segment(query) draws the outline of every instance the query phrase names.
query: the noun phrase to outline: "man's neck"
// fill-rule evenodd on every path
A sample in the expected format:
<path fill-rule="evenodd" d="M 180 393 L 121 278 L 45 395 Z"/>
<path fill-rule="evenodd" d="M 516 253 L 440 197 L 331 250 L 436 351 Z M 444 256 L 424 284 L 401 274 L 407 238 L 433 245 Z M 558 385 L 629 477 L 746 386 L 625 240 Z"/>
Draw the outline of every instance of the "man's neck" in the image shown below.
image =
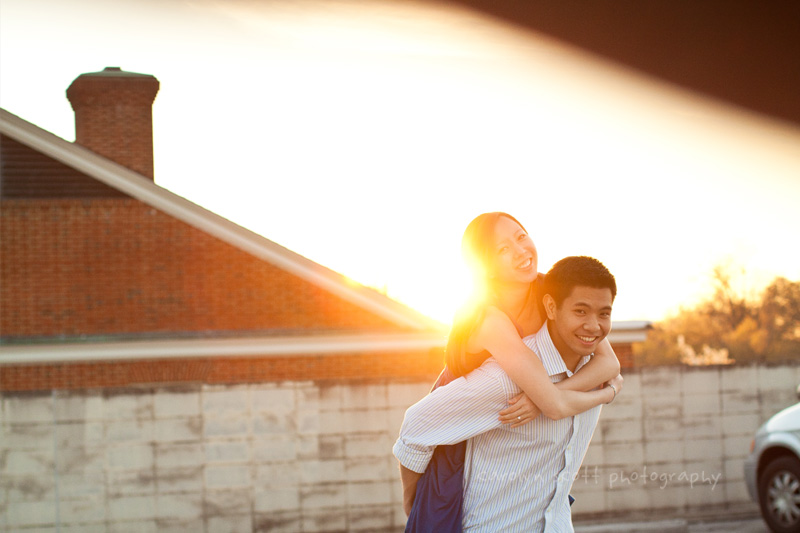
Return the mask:
<path fill-rule="evenodd" d="M 576 354 L 565 345 L 554 331 L 552 321 L 547 320 L 546 324 L 550 337 L 556 349 L 564 362 L 566 367 L 570 372 L 574 373 L 583 357 L 584 355 Z"/>

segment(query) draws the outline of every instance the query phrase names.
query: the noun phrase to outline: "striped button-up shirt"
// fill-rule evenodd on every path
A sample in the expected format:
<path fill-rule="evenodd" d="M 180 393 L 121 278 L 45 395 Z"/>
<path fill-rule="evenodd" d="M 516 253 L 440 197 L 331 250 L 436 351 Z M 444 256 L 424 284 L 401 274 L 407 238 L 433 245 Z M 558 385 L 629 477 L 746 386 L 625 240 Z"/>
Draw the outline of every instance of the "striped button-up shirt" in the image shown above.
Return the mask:
<path fill-rule="evenodd" d="M 468 439 L 464 477 L 464 530 L 472 532 L 521 531 L 573 532 L 568 495 L 589 444 L 600 414 L 600 405 L 576 416 L 554 421 L 542 415 L 524 426 L 512 428 L 499 422 L 498 414 L 520 390 L 505 373 L 493 358 L 488 358 L 481 367 L 443 387 L 438 388 L 407 410 L 399 437 L 392 450 L 402 466 L 419 473 L 424 472 L 436 445 L 452 444 Z M 524 338 L 525 344 L 538 354 L 551 380 L 556 383 L 572 375 L 554 345 L 545 324 L 537 334 Z M 589 355 L 579 361 L 576 371 L 590 360 Z"/>

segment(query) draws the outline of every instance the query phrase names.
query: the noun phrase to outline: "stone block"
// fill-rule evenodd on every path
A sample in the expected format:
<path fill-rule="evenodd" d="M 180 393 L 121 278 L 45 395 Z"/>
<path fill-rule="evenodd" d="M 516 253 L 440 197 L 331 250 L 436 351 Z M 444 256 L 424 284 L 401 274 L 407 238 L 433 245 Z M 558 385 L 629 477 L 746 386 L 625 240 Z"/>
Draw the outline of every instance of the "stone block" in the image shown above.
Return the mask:
<path fill-rule="evenodd" d="M 626 388 L 624 392 L 609 405 L 604 405 L 601 416 L 601 420 L 628 420 L 640 422 L 643 415 L 643 405 L 641 399 L 636 396 L 628 396 Z"/>
<path fill-rule="evenodd" d="M 104 523 L 106 519 L 106 508 L 104 499 L 100 498 L 92 498 L 94 499 L 76 500 L 60 500 L 58 503 L 58 516 L 60 523 L 65 525 L 76 524 L 91 524 Z"/>
<path fill-rule="evenodd" d="M 253 520 L 249 510 L 246 514 L 235 516 L 211 516 L 206 518 L 206 533 L 251 533 L 255 531 L 253 527 Z"/>
<path fill-rule="evenodd" d="M 282 413 L 270 412 L 259 412 L 254 415 L 252 420 L 253 434 L 258 435 L 291 434 L 297 433 L 297 420 L 293 413 L 287 412 Z"/>
<path fill-rule="evenodd" d="M 358 410 L 386 408 L 388 404 L 387 384 L 379 383 L 381 384 L 352 384 L 344 388 L 342 392 L 342 408 L 345 410 Z"/>
<path fill-rule="evenodd" d="M 201 395 L 201 403 L 203 415 L 206 417 L 221 418 L 242 416 L 250 412 L 250 390 L 245 387 L 221 386 L 208 386 L 203 389 Z"/>
<path fill-rule="evenodd" d="M 644 434 L 649 441 L 664 440 L 675 440 L 684 438 L 684 431 L 681 418 L 655 418 L 645 417 L 644 422 Z"/>
<path fill-rule="evenodd" d="M 722 416 L 722 431 L 724 436 L 748 436 L 752 437 L 755 433 L 759 426 L 761 418 L 755 414 L 727 414 Z"/>
<path fill-rule="evenodd" d="M 761 392 L 769 391 L 784 392 L 794 398 L 798 383 L 795 373 L 787 370 L 786 366 L 758 366 L 757 371 L 758 387 Z"/>
<path fill-rule="evenodd" d="M 621 373 L 622 373 L 624 380 L 623 387 L 623 391 L 618 399 L 626 398 L 627 397 L 641 401 L 642 391 L 642 378 L 641 374 L 632 372 L 627 369 L 623 369 Z"/>
<path fill-rule="evenodd" d="M 724 491 L 724 498 L 725 504 L 737 506 L 740 504 L 752 504 L 754 503 L 750 497 L 745 483 L 741 480 L 730 480 L 720 484 L 715 490 L 720 490 Z"/>
<path fill-rule="evenodd" d="M 722 439 L 722 422 L 721 418 L 718 414 L 714 415 L 706 415 L 685 416 L 683 424 L 684 438 L 688 439 L 701 438 L 713 438 Z"/>
<path fill-rule="evenodd" d="M 110 420 L 105 423 L 106 442 L 110 443 L 133 442 L 150 442 L 154 441 L 154 424 L 152 420 Z"/>
<path fill-rule="evenodd" d="M 574 477 L 572 487 L 570 492 L 575 496 L 576 494 L 593 493 L 602 493 L 607 486 L 607 481 L 598 466 L 589 466 L 583 465 L 578 471 Z"/>
<path fill-rule="evenodd" d="M 721 439 L 709 438 L 694 438 L 690 439 L 685 439 L 685 459 L 687 462 L 698 461 L 703 461 L 716 458 L 721 458 L 722 452 L 722 444 Z"/>
<path fill-rule="evenodd" d="M 648 465 L 656 465 L 664 463 L 680 463 L 684 461 L 685 456 L 684 452 L 685 448 L 683 440 L 658 440 L 650 439 L 645 442 L 645 463 Z"/>
<path fill-rule="evenodd" d="M 702 394 L 685 394 L 683 398 L 683 416 L 687 417 L 699 415 L 721 415 L 721 403 L 719 393 L 709 394 L 704 393 Z"/>
<path fill-rule="evenodd" d="M 650 504 L 650 509 L 654 510 L 661 509 L 682 509 L 686 507 L 688 499 L 688 495 L 685 487 L 679 486 L 672 486 L 662 483 L 660 479 L 653 482 L 649 483 L 646 490 Z"/>
<path fill-rule="evenodd" d="M 378 481 L 376 482 L 368 482 L 348 483 L 347 488 L 348 502 L 351 507 L 362 505 L 379 505 L 392 503 L 392 493 L 391 486 L 392 482 L 386 481 Z"/>
<path fill-rule="evenodd" d="M 301 409 L 292 415 L 296 417 L 297 434 L 302 435 L 317 435 L 320 433 L 321 419 L 322 414 L 317 410 L 311 410 Z"/>
<path fill-rule="evenodd" d="M 337 460 L 323 461 L 320 460 L 316 461 L 298 461 L 301 482 L 313 484 L 318 483 L 341 482 L 347 479 L 344 460 Z"/>
<path fill-rule="evenodd" d="M 285 413 L 292 412 L 298 408 L 312 409 L 317 410 L 319 405 L 311 406 L 298 406 L 296 400 L 296 392 L 294 387 L 278 386 L 276 387 L 261 387 L 255 388 L 251 391 L 253 410 L 255 412 Z M 305 394 L 307 399 L 308 393 Z"/>
<path fill-rule="evenodd" d="M 203 446 L 200 442 L 195 443 L 160 443 L 155 446 L 155 464 L 157 469 L 180 467 L 189 467 L 202 465 L 205 459 Z"/>
<path fill-rule="evenodd" d="M 387 404 L 389 407 L 406 409 L 417 402 L 429 393 L 432 384 L 425 382 L 417 382 L 413 383 L 389 383 L 387 386 Z"/>
<path fill-rule="evenodd" d="M 236 464 L 227 464 L 223 465 L 206 465 L 205 470 L 205 484 L 208 489 L 240 488 L 252 486 L 253 470 L 250 465 Z"/>
<path fill-rule="evenodd" d="M 224 488 L 217 490 L 207 488 L 204 493 L 204 507 L 206 516 L 221 516 L 230 515 L 239 516 L 250 513 L 252 506 L 254 491 L 252 486 L 240 488 Z"/>
<path fill-rule="evenodd" d="M 105 458 L 106 464 L 109 469 L 133 469 L 138 470 L 154 468 L 154 447 L 151 443 L 142 444 L 120 445 L 110 446 L 105 449 Z"/>
<path fill-rule="evenodd" d="M 344 450 L 345 456 L 351 459 L 365 457 L 384 457 L 391 453 L 391 449 L 394 443 L 394 438 L 390 437 L 387 433 L 365 433 L 361 434 L 349 434 L 344 436 Z"/>
<path fill-rule="evenodd" d="M 706 489 L 710 491 L 717 490 L 720 482 L 724 481 L 724 466 L 723 462 L 719 457 L 715 457 L 702 461 L 686 461 L 683 483 L 693 489 Z"/>
<path fill-rule="evenodd" d="M 296 462 L 279 463 L 256 465 L 254 472 L 254 477 L 253 481 L 254 485 L 257 489 L 261 487 L 288 486 L 296 486 L 300 484 L 301 475 L 298 466 Z"/>
<path fill-rule="evenodd" d="M 198 441 L 202 438 L 203 428 L 203 421 L 201 417 L 195 416 L 191 417 L 165 419 L 156 419 L 153 423 L 154 439 L 159 442 L 191 442 Z"/>
<path fill-rule="evenodd" d="M 197 520 L 201 518 L 203 513 L 203 496 L 202 492 L 197 492 L 193 493 L 159 494 L 156 500 L 156 515 L 158 519 L 179 520 Z"/>
<path fill-rule="evenodd" d="M 389 409 L 374 409 L 373 410 L 355 411 L 343 411 L 342 418 L 344 422 L 344 427 L 343 429 L 345 433 L 358 433 L 389 432 Z"/>
<path fill-rule="evenodd" d="M 642 406 L 643 417 L 646 419 L 668 419 L 681 418 L 683 415 L 683 401 L 681 395 L 662 395 L 660 396 L 647 396 L 643 399 Z"/>
<path fill-rule="evenodd" d="M 698 394 L 712 394 L 717 395 L 721 387 L 720 368 L 716 367 L 688 367 L 682 372 L 683 386 L 683 392 L 684 396 L 692 396 Z"/>
<path fill-rule="evenodd" d="M 153 419 L 153 394 L 147 391 L 132 390 L 118 393 L 115 392 L 105 397 L 103 414 L 105 419 L 117 421 L 126 420 L 130 420 Z"/>
<path fill-rule="evenodd" d="M 142 469 L 132 470 L 110 470 L 105 473 L 106 479 L 101 479 L 98 486 L 99 494 L 102 495 L 103 491 L 103 485 L 107 485 L 108 496 L 115 497 L 152 495 L 156 493 L 155 471 L 151 468 L 146 470 Z"/>
<path fill-rule="evenodd" d="M 100 421 L 105 418 L 104 411 L 104 399 L 99 394 L 89 394 L 80 392 L 64 391 L 58 391 L 54 398 L 54 406 L 55 420 L 58 422 L 79 422 L 83 423 L 91 421 Z"/>
<path fill-rule="evenodd" d="M 0 397 L 0 406 L 2 406 L 2 412 L 0 412 L 0 418 L 4 424 L 12 424 L 53 423 L 55 419 L 53 397 L 49 394 L 26 394 L 17 396 L 6 396 Z"/>
<path fill-rule="evenodd" d="M 268 435 L 270 436 L 256 437 L 251 442 L 251 449 L 254 463 L 266 463 L 291 461 L 297 458 L 298 454 L 298 443 L 301 439 L 295 439 L 288 435 Z M 317 439 L 313 437 L 313 441 L 316 443 Z"/>
<path fill-rule="evenodd" d="M 345 385 L 330 383 L 327 382 L 319 385 L 319 403 L 320 411 L 325 412 L 338 412 L 342 410 L 342 404 L 343 392 L 346 387 Z"/>
<path fill-rule="evenodd" d="M 648 367 L 641 370 L 641 385 L 643 397 L 646 400 L 653 397 L 670 396 L 681 396 L 683 392 L 683 388 L 682 369 L 678 367 Z"/>
<path fill-rule="evenodd" d="M 304 515 L 308 512 L 313 516 L 315 510 L 333 508 L 343 510 L 347 508 L 347 485 L 344 483 L 321 483 L 323 484 L 306 485 L 300 486 L 300 500 Z"/>
<path fill-rule="evenodd" d="M 298 487 L 275 486 L 255 491 L 254 496 L 254 511 L 257 513 L 265 513 L 276 514 L 281 511 L 299 510 L 300 506 L 300 495 Z"/>
<path fill-rule="evenodd" d="M 249 418 L 241 417 L 211 418 L 203 418 L 202 427 L 202 434 L 204 438 L 240 438 L 249 436 L 251 432 L 251 426 L 252 422 Z M 277 434 L 281 431 L 275 431 Z"/>
<path fill-rule="evenodd" d="M 346 478 L 348 482 L 369 481 L 384 481 L 394 479 L 397 475 L 396 471 L 390 471 L 385 457 L 379 457 L 350 459 L 345 461 Z"/>
<path fill-rule="evenodd" d="M 102 498 L 105 494 L 107 479 L 107 474 L 103 472 L 91 472 L 86 474 L 59 474 L 57 480 L 59 495 L 59 499 L 87 499 Z M 108 478 L 109 487 L 114 479 L 109 471 Z"/>
<path fill-rule="evenodd" d="M 641 441 L 636 443 L 604 443 L 604 448 L 605 462 L 607 466 L 620 465 L 624 466 L 629 465 L 638 465 L 644 463 L 644 446 Z"/>
<path fill-rule="evenodd" d="M 199 417 L 201 414 L 201 394 L 199 390 L 187 391 L 178 391 L 162 390 L 156 392 L 153 397 L 154 413 L 155 418 L 159 419 L 164 418 L 176 418 Z"/>
<path fill-rule="evenodd" d="M 8 526 L 14 528 L 27 528 L 33 526 L 54 526 L 56 518 L 56 506 L 54 501 L 42 501 L 40 502 L 16 502 L 8 507 L 7 511 L 6 520 Z"/>
<path fill-rule="evenodd" d="M 723 479 L 726 482 L 731 482 L 738 481 L 744 483 L 744 458 L 735 458 L 731 459 L 723 459 L 723 470 L 724 474 Z"/>
<path fill-rule="evenodd" d="M 726 392 L 749 393 L 758 392 L 758 367 L 754 366 L 728 366 L 720 370 L 721 391 Z"/>
<path fill-rule="evenodd" d="M 114 522 L 129 520 L 155 519 L 156 515 L 156 497 L 152 495 L 147 496 L 130 496 L 111 498 L 107 499 L 107 514 L 109 521 Z"/>
<path fill-rule="evenodd" d="M 302 516 L 299 510 L 290 510 L 288 511 L 280 511 L 264 514 L 256 513 L 254 519 L 254 527 L 253 531 L 259 532 L 278 533 L 296 533 L 302 529 Z"/>
<path fill-rule="evenodd" d="M 56 501 L 56 484 L 53 476 L 35 475 L 9 475 L 5 474 L 0 477 L 0 511 L 5 503 L 13 504 L 14 502 L 33 501 Z"/>
<path fill-rule="evenodd" d="M 319 509 L 307 510 L 304 506 L 302 514 L 302 532 L 310 532 L 348 531 L 347 513 L 347 509 L 343 506 L 336 508 Z"/>
<path fill-rule="evenodd" d="M 45 423 L 19 424 L 13 424 L 3 425 L 3 438 L 0 442 L 0 450 L 17 450 L 21 451 L 26 450 L 52 450 L 56 437 L 56 428 L 53 424 Z"/>
<path fill-rule="evenodd" d="M 760 402 L 759 393 L 751 388 L 745 392 L 738 391 L 722 392 L 722 414 L 760 414 Z"/>
<path fill-rule="evenodd" d="M 191 492 L 201 492 L 204 487 L 204 469 L 202 465 L 195 466 L 174 467 L 160 468 L 156 471 L 156 489 L 159 494 Z"/>
<path fill-rule="evenodd" d="M 10 450 L 5 453 L 5 467 L 3 471 L 3 475 L 45 475 L 52 474 L 54 467 L 54 454 L 52 449 Z"/>
<path fill-rule="evenodd" d="M 355 505 L 348 506 L 348 531 L 386 531 L 392 526 L 393 520 L 392 510 L 386 506 L 378 505 L 365 506 Z"/>
<path fill-rule="evenodd" d="M 750 445 L 752 440 L 752 436 L 730 436 L 732 437 L 727 437 L 722 441 L 723 447 L 723 458 L 728 459 L 739 458 L 743 459 L 750 453 Z"/>
<path fill-rule="evenodd" d="M 65 422 L 56 424 L 54 429 L 56 442 L 57 447 L 74 447 L 97 446 L 105 443 L 105 425 L 101 422 Z"/>
<path fill-rule="evenodd" d="M 578 495 L 573 494 L 575 501 L 571 508 L 573 518 L 577 518 L 583 515 L 597 513 L 602 513 L 610 510 L 607 505 L 607 496 L 605 491 L 596 490 L 592 491 L 583 492 Z"/>
<path fill-rule="evenodd" d="M 620 442 L 635 443 L 641 443 L 643 439 L 643 428 L 641 420 L 619 419 L 607 419 L 603 417 L 599 422 L 599 431 L 596 430 L 593 439 L 600 437 L 603 443 L 616 443 Z"/>
<path fill-rule="evenodd" d="M 123 521 L 111 522 L 108 523 L 108 533 L 161 533 L 160 527 L 155 518 L 151 518 L 149 519 L 143 519 Z"/>
<path fill-rule="evenodd" d="M 204 521 L 200 518 L 194 518 L 180 519 L 165 517 L 156 520 L 159 533 L 182 533 L 200 531 L 204 531 Z"/>
<path fill-rule="evenodd" d="M 393 440 L 397 438 L 403 422 L 404 420 L 406 409 L 400 408 L 390 408 L 387 413 L 387 425 L 389 433 L 392 436 Z"/>
<path fill-rule="evenodd" d="M 240 439 L 236 440 L 208 440 L 203 444 L 206 464 L 213 463 L 240 463 L 250 461 L 250 444 L 247 440 Z"/>
<path fill-rule="evenodd" d="M 584 467 L 588 466 L 601 465 L 605 463 L 604 446 L 600 439 L 593 439 L 590 444 L 585 455 L 582 463 Z"/>
<path fill-rule="evenodd" d="M 628 486 L 607 491 L 606 498 L 608 508 L 613 510 L 624 509 L 631 511 L 645 511 L 650 509 L 650 503 L 649 492 L 642 490 L 640 486 L 637 485 L 633 486 Z"/>
<path fill-rule="evenodd" d="M 342 434 L 346 433 L 345 424 L 348 419 L 343 412 L 337 411 L 335 412 L 321 412 L 319 420 L 319 432 L 321 435 L 334 434 Z"/>

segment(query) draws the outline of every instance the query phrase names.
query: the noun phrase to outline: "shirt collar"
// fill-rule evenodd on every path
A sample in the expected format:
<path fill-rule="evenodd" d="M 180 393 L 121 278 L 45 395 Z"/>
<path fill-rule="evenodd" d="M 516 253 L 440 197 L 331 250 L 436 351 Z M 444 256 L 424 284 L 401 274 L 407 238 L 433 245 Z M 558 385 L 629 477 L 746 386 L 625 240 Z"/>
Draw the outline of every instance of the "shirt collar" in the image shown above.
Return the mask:
<path fill-rule="evenodd" d="M 554 344 L 547 328 L 548 320 L 545 323 L 535 335 L 536 344 L 538 349 L 538 354 L 545 369 L 550 376 L 566 373 L 568 377 L 574 375 L 566 366 L 563 359 Z M 591 359 L 591 354 L 581 358 L 576 368 L 576 372 Z"/>

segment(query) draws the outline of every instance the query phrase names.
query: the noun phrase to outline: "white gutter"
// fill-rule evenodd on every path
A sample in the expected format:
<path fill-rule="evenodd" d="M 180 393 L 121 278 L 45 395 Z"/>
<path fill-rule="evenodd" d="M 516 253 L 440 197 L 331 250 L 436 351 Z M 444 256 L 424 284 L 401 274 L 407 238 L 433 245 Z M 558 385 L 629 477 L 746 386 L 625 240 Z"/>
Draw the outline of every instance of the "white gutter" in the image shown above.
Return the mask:
<path fill-rule="evenodd" d="M 410 310 L 384 296 L 362 287 L 348 286 L 345 277 L 322 266 L 179 196 L 157 185 L 152 181 L 131 170 L 78 145 L 71 143 L 16 116 L 4 109 L 0 109 L 0 132 L 38 151 L 197 228 L 255 256 L 298 276 L 346 300 L 402 326 L 423 330 L 435 328 L 435 321 L 422 316 L 415 316 Z"/>
<path fill-rule="evenodd" d="M 14 346 L 0 346 L 0 367 L 8 365 L 97 361 L 115 361 L 182 358 L 247 357 L 293 357 L 307 355 L 321 355 L 345 353 L 386 352 L 413 350 L 443 349 L 446 341 L 444 334 L 369 334 L 363 335 L 303 337 L 274 337 L 227 339 L 208 339 L 108 342 L 80 342 L 60 344 L 34 344 Z"/>

